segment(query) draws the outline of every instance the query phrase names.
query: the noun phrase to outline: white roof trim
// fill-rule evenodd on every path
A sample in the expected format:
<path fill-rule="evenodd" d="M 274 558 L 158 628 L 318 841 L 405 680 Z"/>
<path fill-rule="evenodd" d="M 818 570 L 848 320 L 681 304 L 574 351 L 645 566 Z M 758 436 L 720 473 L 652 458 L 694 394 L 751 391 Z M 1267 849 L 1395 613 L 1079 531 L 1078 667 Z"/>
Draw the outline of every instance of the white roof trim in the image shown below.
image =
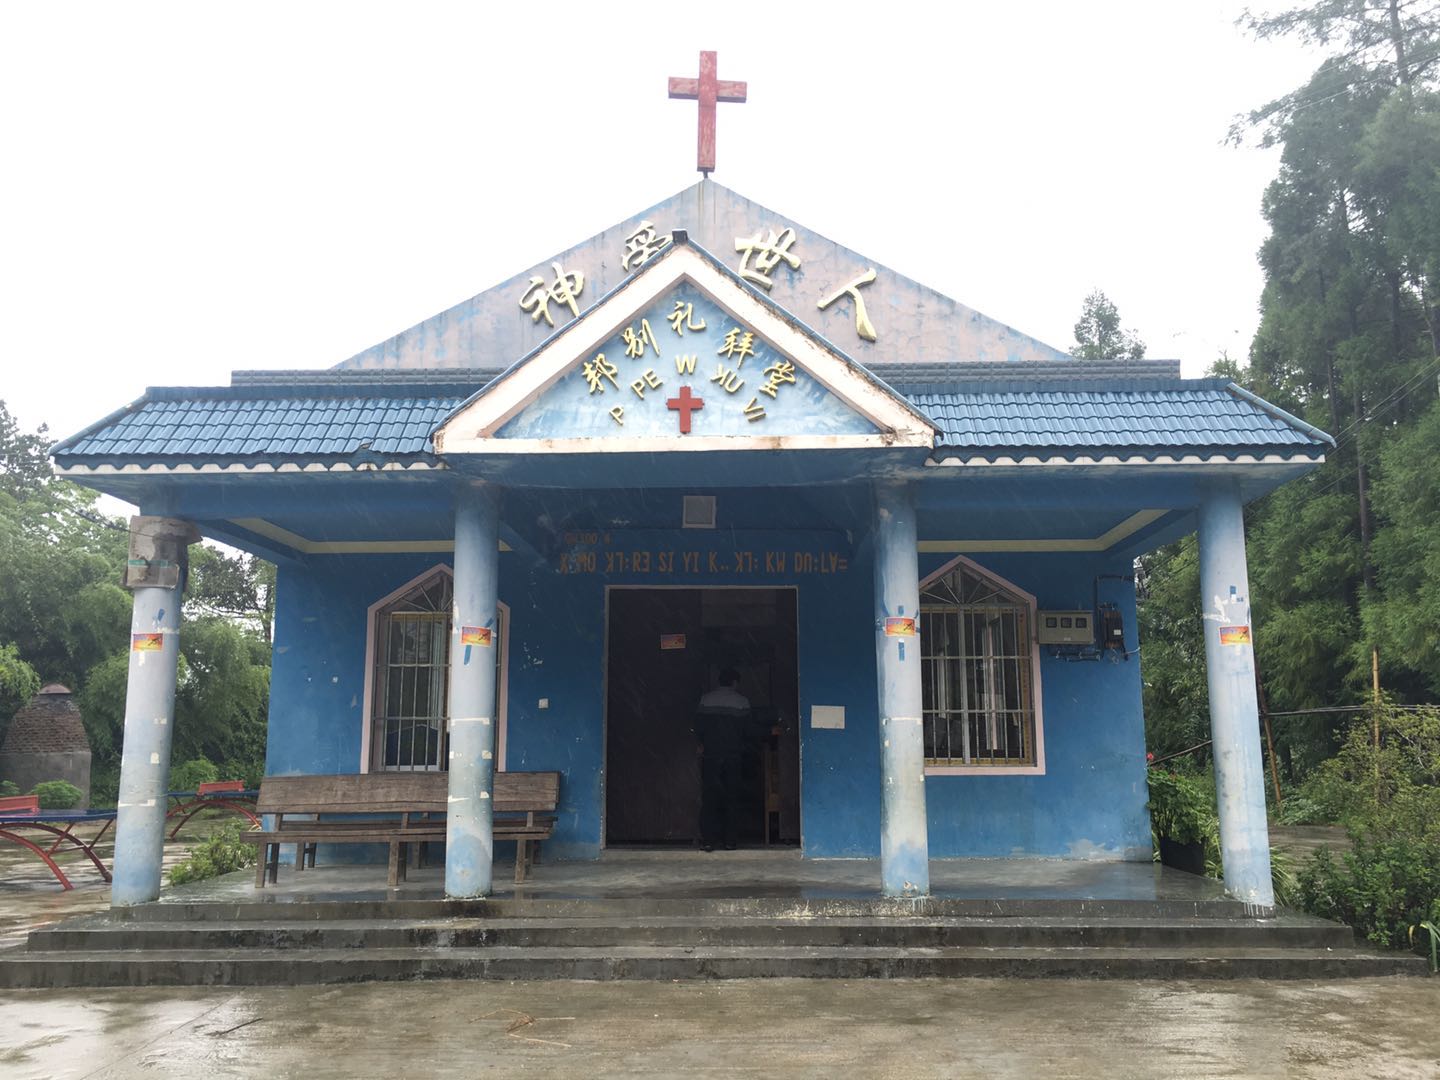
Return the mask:
<path fill-rule="evenodd" d="M 926 468 L 965 468 L 1087 466 L 1255 465 L 1276 464 L 1319 464 L 1324 462 L 1324 456 L 1269 454 L 1263 455 L 1243 454 L 1238 456 L 1183 454 L 1148 457 L 1144 455 L 1118 455 L 1066 457 L 1060 455 L 1042 456 L 1030 455 L 1021 457 L 1003 456 L 994 459 L 974 458 L 965 461 L 955 457 L 940 459 L 931 458 L 925 462 Z"/>
<path fill-rule="evenodd" d="M 675 247 L 628 280 L 574 326 L 537 350 L 523 365 L 499 379 L 437 429 L 432 439 L 437 453 L 510 454 L 544 452 L 626 452 L 914 447 L 933 448 L 935 427 L 918 409 L 872 380 L 856 364 L 798 328 L 742 284 L 725 275 L 689 245 Z M 844 403 L 879 429 L 878 435 L 675 437 L 520 439 L 493 438 L 500 428 L 659 299 L 682 281 L 688 281 L 739 322 L 747 325 Z"/>
<path fill-rule="evenodd" d="M 161 463 L 117 465 L 103 464 L 94 465 L 82 464 L 56 465 L 55 470 L 58 475 L 91 476 L 136 475 L 194 475 L 262 473 L 331 473 L 385 471 L 422 471 L 449 468 L 444 463 L 410 462 L 361 463 L 357 465 L 347 462 L 314 462 L 303 464 L 292 462 L 273 463 L 269 462 L 220 464 L 212 462 L 199 464 L 187 463 Z"/>
<path fill-rule="evenodd" d="M 281 543 L 302 554 L 309 555 L 404 553 L 449 553 L 454 551 L 454 539 L 411 539 L 335 541 L 315 541 L 261 518 L 231 518 L 231 523 L 264 538 Z M 503 539 L 499 543 L 499 551 L 511 551 L 509 545 Z"/>

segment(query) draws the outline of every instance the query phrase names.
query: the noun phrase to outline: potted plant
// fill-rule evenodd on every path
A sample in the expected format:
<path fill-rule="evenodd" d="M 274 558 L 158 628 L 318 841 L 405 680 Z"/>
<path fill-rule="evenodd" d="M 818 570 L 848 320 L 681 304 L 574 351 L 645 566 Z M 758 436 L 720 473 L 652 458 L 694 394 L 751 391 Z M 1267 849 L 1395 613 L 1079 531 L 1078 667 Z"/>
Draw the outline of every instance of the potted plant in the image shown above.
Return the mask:
<path fill-rule="evenodd" d="M 1199 875 L 1206 873 L 1206 842 L 1215 827 L 1216 813 L 1208 786 L 1203 777 L 1172 772 L 1160 769 L 1151 769 L 1148 774 L 1149 804 L 1153 833 L 1156 839 L 1160 860 L 1165 865 Z"/>

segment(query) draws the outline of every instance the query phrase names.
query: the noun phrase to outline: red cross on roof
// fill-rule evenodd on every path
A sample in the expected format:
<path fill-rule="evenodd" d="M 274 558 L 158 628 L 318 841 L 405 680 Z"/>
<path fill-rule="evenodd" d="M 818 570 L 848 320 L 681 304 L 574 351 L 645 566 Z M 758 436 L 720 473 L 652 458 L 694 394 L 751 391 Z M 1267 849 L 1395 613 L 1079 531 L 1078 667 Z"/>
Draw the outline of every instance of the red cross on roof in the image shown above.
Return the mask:
<path fill-rule="evenodd" d="M 716 102 L 741 103 L 746 101 L 747 83 L 738 81 L 721 81 L 717 79 L 717 54 L 713 51 L 701 51 L 699 79 L 671 77 L 668 82 L 669 98 L 699 100 L 699 112 L 697 170 L 707 175 L 715 169 L 716 155 Z"/>

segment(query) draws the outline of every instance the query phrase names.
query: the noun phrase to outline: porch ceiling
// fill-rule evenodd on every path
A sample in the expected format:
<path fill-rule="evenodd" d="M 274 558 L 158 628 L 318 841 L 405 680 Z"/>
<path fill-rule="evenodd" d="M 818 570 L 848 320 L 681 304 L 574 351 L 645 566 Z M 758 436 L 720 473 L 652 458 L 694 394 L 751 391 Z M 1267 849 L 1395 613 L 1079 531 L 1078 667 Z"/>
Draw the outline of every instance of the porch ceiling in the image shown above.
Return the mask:
<path fill-rule="evenodd" d="M 261 484 L 212 479 L 171 486 L 163 505 L 146 509 L 194 520 L 205 535 L 277 561 L 320 556 L 450 552 L 453 548 L 453 484 L 353 475 L 349 477 L 298 477 Z M 1174 482 L 1121 482 L 1099 478 L 1077 483 L 1037 475 L 1025 489 L 980 477 L 969 483 L 928 482 L 919 491 L 919 537 L 923 552 L 1033 551 L 1072 552 L 1126 550 L 1162 532 L 1187 527 L 1197 495 L 1191 486 Z M 751 535 L 767 532 L 839 533 L 855 544 L 869 534 L 874 516 L 869 483 L 855 482 L 786 488 L 686 486 L 613 489 L 506 488 L 502 506 L 502 546 L 545 561 L 565 549 L 566 535 L 582 530 L 649 533 L 682 529 L 682 496 L 696 494 L 717 498 L 717 531 Z"/>

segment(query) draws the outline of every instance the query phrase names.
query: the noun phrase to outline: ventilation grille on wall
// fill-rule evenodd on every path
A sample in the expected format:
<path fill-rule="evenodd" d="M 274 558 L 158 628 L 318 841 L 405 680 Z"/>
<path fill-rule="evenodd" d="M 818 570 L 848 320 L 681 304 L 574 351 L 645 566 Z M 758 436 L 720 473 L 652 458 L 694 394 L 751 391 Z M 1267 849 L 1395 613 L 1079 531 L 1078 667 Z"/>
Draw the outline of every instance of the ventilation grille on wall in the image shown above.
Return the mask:
<path fill-rule="evenodd" d="M 683 528 L 714 529 L 716 522 L 716 497 L 707 495 L 683 495 L 682 524 Z"/>

